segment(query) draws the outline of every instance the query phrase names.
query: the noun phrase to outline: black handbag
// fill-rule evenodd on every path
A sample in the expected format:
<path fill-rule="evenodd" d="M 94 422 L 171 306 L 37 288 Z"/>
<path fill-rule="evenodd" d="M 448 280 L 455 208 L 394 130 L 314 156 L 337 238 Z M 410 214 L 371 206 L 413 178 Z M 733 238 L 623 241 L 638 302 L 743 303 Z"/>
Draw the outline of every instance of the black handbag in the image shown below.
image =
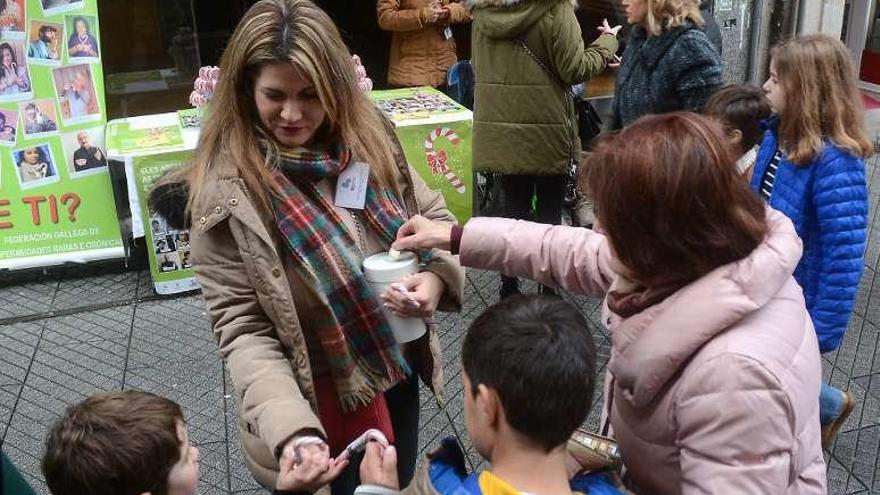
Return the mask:
<path fill-rule="evenodd" d="M 584 146 L 601 133 L 601 127 L 602 121 L 598 113 L 590 101 L 582 98 L 576 98 L 575 103 L 578 121 L 578 128 L 579 136 L 582 142 L 582 146 Z"/>

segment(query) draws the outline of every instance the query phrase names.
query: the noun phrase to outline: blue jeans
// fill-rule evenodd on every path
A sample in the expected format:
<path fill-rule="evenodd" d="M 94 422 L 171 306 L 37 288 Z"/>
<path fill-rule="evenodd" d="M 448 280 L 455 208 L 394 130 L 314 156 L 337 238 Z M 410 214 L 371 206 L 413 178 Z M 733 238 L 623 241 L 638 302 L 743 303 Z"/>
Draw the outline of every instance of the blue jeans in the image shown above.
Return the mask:
<path fill-rule="evenodd" d="M 842 414 L 844 403 L 844 396 L 843 392 L 829 385 L 823 383 L 821 386 L 819 399 L 820 409 L 820 422 L 823 427 L 835 421 Z"/>

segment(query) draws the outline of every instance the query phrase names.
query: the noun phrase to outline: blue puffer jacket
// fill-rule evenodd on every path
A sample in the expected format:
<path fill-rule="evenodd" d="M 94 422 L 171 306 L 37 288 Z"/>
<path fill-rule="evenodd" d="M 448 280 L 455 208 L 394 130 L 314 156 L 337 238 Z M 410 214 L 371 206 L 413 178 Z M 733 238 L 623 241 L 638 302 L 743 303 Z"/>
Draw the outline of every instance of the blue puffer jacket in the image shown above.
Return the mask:
<path fill-rule="evenodd" d="M 830 352 L 839 346 L 852 311 L 862 271 L 866 238 L 868 203 L 864 161 L 848 152 L 826 141 L 826 145 L 815 160 L 806 166 L 797 166 L 784 157 L 780 164 L 769 204 L 790 218 L 804 245 L 802 258 L 793 275 L 803 289 L 807 308 L 811 316 L 818 338 L 821 352 Z M 760 146 L 751 185 L 755 191 L 759 191 L 759 184 L 778 146 L 778 117 L 774 116 L 762 123 L 767 131 Z"/>

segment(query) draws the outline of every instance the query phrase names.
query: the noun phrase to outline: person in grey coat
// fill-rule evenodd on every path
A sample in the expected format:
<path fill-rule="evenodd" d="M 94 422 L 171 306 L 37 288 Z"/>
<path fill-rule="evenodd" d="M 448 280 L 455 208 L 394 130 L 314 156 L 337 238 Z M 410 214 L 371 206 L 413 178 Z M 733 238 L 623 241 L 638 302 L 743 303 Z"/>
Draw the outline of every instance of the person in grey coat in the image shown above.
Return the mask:
<path fill-rule="evenodd" d="M 643 115 L 683 110 L 699 112 L 706 101 L 723 83 L 720 53 L 703 30 L 704 21 L 697 0 L 674 2 L 667 0 L 624 0 L 628 23 L 633 25 L 616 80 L 612 128 L 617 129 L 628 125 Z"/>

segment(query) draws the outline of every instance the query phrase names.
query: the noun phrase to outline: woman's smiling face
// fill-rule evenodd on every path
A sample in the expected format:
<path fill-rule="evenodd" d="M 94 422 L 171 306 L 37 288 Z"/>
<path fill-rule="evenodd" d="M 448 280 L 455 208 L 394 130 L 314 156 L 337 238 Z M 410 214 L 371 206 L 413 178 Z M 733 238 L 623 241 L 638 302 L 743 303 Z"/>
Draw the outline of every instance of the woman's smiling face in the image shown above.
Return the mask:
<path fill-rule="evenodd" d="M 326 120 L 326 112 L 318 97 L 316 89 L 312 82 L 289 63 L 275 62 L 262 67 L 254 82 L 254 95 L 255 105 L 262 125 L 282 146 L 291 147 L 304 146 L 311 143 L 317 131 Z"/>

